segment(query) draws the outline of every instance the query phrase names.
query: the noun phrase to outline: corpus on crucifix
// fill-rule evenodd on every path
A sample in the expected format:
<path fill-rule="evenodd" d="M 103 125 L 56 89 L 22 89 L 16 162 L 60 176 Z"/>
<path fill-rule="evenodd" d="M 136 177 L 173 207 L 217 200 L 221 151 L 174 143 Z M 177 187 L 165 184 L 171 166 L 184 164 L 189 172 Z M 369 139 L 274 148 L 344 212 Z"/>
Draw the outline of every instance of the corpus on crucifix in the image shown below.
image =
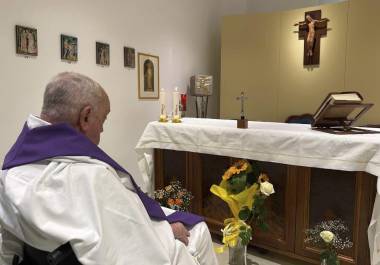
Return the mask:
<path fill-rule="evenodd" d="M 237 127 L 240 128 L 247 128 L 248 126 L 248 121 L 249 120 L 245 119 L 244 108 L 244 101 L 249 98 L 245 97 L 243 90 L 238 98 L 235 99 L 240 100 L 241 104 L 240 117 L 241 118 L 237 120 Z"/>
<path fill-rule="evenodd" d="M 326 18 L 321 19 L 321 10 L 317 10 L 315 11 L 305 12 L 305 20 L 294 24 L 294 25 L 299 27 L 298 35 L 299 33 L 299 39 L 304 39 L 304 65 L 315 65 L 319 64 L 320 54 L 320 38 L 327 35 L 327 22 L 330 20 Z"/>

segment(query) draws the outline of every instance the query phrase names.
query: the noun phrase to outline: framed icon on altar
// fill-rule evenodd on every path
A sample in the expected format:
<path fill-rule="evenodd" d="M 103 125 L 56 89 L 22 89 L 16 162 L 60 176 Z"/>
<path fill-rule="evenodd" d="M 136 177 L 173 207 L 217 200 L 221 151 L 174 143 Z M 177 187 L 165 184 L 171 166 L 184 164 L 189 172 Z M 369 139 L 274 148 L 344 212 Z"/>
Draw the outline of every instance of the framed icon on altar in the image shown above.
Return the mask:
<path fill-rule="evenodd" d="M 159 58 L 158 56 L 142 53 L 138 53 L 138 95 L 139 99 L 159 99 Z"/>
<path fill-rule="evenodd" d="M 22 26 L 16 25 L 15 29 L 16 33 L 16 53 L 19 54 L 30 56 L 36 56 L 38 55 L 37 34 L 37 29 Z"/>

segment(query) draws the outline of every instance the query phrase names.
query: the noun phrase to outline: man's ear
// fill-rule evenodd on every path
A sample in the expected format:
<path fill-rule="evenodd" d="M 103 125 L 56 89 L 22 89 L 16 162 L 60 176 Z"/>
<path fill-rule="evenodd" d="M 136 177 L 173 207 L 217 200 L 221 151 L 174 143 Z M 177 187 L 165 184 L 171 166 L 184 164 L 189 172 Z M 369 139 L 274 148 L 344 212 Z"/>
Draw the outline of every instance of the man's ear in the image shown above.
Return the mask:
<path fill-rule="evenodd" d="M 90 116 L 91 116 L 93 111 L 92 106 L 88 105 L 83 108 L 82 109 L 79 114 L 78 126 L 80 131 L 83 133 L 86 133 L 89 129 L 89 122 Z"/>

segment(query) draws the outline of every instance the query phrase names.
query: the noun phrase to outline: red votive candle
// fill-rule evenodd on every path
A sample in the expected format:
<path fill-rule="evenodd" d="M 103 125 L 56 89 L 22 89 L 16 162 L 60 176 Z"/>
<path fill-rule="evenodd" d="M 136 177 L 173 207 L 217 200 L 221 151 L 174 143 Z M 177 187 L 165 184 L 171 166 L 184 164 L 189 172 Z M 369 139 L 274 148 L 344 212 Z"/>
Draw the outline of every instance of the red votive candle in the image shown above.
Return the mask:
<path fill-rule="evenodd" d="M 186 104 L 187 94 L 182 94 L 180 95 L 181 99 L 182 111 L 186 111 Z"/>

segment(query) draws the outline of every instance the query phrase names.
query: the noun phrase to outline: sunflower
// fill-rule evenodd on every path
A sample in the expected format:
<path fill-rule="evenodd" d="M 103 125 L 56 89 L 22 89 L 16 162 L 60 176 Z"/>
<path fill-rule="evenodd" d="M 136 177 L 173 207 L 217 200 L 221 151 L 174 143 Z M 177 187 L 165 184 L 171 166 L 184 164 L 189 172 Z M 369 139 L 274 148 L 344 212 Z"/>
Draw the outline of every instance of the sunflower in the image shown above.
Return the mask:
<path fill-rule="evenodd" d="M 269 181 L 269 176 L 268 178 L 267 174 L 263 173 L 261 173 L 258 178 L 258 182 L 261 183 L 266 182 L 264 181 Z"/>
<path fill-rule="evenodd" d="M 248 169 L 248 162 L 245 160 L 240 160 L 236 162 L 233 166 L 236 170 L 236 174 L 238 174 L 242 171 L 244 171 Z"/>
<path fill-rule="evenodd" d="M 227 180 L 229 179 L 235 174 L 233 169 L 232 167 L 228 169 L 224 174 L 222 178 L 224 179 L 222 180 Z"/>
<path fill-rule="evenodd" d="M 223 177 L 222 175 L 223 180 L 227 180 L 231 178 L 231 177 L 247 170 L 249 165 L 248 166 L 248 162 L 245 160 L 240 160 L 236 162 L 224 173 Z"/>

